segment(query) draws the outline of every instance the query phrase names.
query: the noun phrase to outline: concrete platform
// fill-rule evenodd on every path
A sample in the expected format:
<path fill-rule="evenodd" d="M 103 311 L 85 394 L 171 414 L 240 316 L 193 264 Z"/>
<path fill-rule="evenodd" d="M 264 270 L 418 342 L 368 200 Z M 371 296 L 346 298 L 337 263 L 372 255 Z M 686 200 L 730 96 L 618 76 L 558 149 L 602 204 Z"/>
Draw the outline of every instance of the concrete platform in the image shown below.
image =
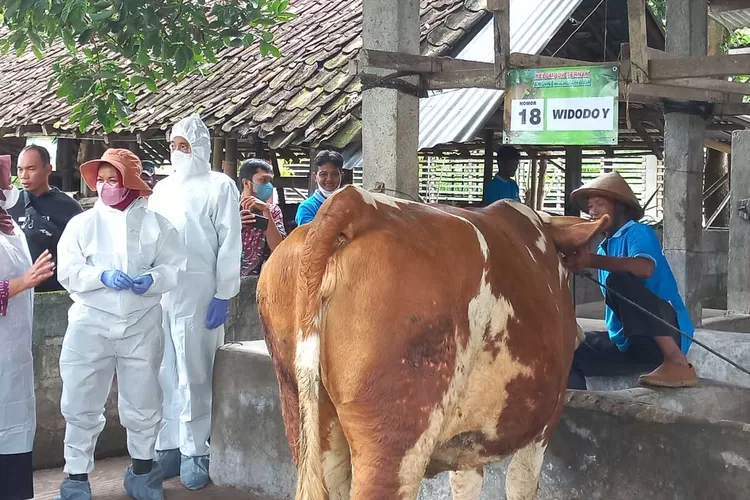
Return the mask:
<path fill-rule="evenodd" d="M 129 457 L 108 459 L 97 461 L 95 470 L 90 477 L 90 482 L 92 486 L 92 496 L 97 500 L 131 500 L 125 492 L 122 485 L 124 473 L 130 462 Z M 187 490 L 180 484 L 179 479 L 176 478 L 165 482 L 165 499 L 170 500 L 266 500 L 242 491 L 231 488 L 221 488 L 211 485 L 203 490 L 195 492 Z M 59 488 L 64 476 L 61 469 L 38 470 L 34 475 L 35 500 L 52 500 L 59 492 Z"/>
<path fill-rule="evenodd" d="M 658 391 L 640 389 L 611 393 L 569 391 L 563 418 L 546 456 L 541 486 L 540 500 L 634 500 L 703 500 L 746 499 L 750 486 L 750 389 L 728 386 L 705 380 L 702 388 Z M 217 356 L 214 384 L 213 454 L 211 476 L 217 485 L 234 486 L 265 498 L 283 500 L 293 498 L 295 474 L 285 436 L 278 400 L 278 389 L 271 361 L 263 342 L 247 342 L 222 347 Z M 504 462 L 487 467 L 482 500 L 504 499 Z M 450 499 L 446 474 L 423 482 L 420 500 Z"/>

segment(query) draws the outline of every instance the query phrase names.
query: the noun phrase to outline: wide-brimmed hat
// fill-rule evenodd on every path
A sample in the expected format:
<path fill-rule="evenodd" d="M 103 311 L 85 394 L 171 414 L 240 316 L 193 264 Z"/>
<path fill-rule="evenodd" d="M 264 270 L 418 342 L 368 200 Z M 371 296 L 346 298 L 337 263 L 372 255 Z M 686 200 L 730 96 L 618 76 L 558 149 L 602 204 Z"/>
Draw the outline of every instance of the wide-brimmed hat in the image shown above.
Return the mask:
<path fill-rule="evenodd" d="M 96 191 L 96 187 L 99 167 L 103 164 L 110 164 L 120 172 L 123 182 L 123 187 L 138 191 L 140 196 L 149 196 L 152 192 L 151 188 L 140 178 L 142 169 L 140 160 L 135 154 L 128 150 L 124 149 L 108 149 L 100 159 L 89 161 L 81 165 L 80 169 L 81 175 L 89 188 Z"/>
<path fill-rule="evenodd" d="M 635 194 L 622 176 L 618 172 L 614 171 L 600 176 L 579 188 L 575 190 L 571 193 L 571 200 L 584 212 L 588 212 L 588 198 L 591 196 L 600 196 L 624 203 L 632 209 L 636 220 L 640 220 L 643 216 L 644 212 Z"/>

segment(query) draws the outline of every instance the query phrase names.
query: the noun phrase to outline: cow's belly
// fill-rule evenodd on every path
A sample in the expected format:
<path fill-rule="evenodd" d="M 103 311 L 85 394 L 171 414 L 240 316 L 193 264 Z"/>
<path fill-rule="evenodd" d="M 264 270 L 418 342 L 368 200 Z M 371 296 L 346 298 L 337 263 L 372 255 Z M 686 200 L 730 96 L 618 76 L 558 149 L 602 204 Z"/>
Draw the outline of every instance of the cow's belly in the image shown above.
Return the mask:
<path fill-rule="evenodd" d="M 468 377 L 466 388 L 446 417 L 437 447 L 433 453 L 427 475 L 432 475 L 448 470 L 460 470 L 471 469 L 500 460 L 540 436 L 553 418 L 563 392 L 561 388 L 562 381 L 553 379 L 539 372 L 540 366 L 526 365 L 511 355 L 503 344 L 496 348 L 481 352 Z"/>

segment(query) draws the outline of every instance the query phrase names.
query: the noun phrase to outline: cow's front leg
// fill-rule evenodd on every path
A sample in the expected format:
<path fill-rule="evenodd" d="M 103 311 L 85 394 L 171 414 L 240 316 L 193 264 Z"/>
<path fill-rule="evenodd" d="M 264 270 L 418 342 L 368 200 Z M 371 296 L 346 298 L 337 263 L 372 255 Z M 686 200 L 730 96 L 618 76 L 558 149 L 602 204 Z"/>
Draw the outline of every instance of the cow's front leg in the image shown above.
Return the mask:
<path fill-rule="evenodd" d="M 449 472 L 449 479 L 453 500 L 479 500 L 483 482 L 483 467 L 475 470 Z"/>
<path fill-rule="evenodd" d="M 507 470 L 506 479 L 506 496 L 507 500 L 536 500 L 537 496 L 541 471 L 546 445 L 541 442 L 533 442 L 515 453 Z"/>

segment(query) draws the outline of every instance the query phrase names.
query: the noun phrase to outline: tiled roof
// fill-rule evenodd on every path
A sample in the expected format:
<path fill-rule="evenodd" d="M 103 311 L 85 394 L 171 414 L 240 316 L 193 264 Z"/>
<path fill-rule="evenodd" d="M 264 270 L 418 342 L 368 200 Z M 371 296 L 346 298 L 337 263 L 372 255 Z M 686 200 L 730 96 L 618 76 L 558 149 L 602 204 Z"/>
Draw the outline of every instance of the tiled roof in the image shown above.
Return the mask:
<path fill-rule="evenodd" d="M 359 80 L 348 74 L 348 61 L 356 57 L 361 46 L 362 0 L 290 0 L 291 10 L 298 15 L 293 21 L 274 27 L 276 42 L 282 53 L 281 58 L 261 57 L 257 47 L 224 49 L 219 55 L 219 60 L 201 75 L 192 76 L 175 85 L 165 83 L 155 95 L 139 88 L 129 128 L 116 130 L 114 134 L 131 135 L 136 132 L 164 130 L 188 112 L 198 110 L 209 127 L 221 134 L 247 136 L 257 135 L 275 149 L 290 146 L 326 144 L 345 146 L 360 130 L 359 108 L 361 101 Z M 74 132 L 67 120 L 71 110 L 66 102 L 46 89 L 51 73 L 51 61 L 64 50 L 58 46 L 49 51 L 41 61 L 29 53 L 17 58 L 10 53 L 0 59 L 0 131 L 13 133 L 21 126 L 24 133 L 42 133 L 42 125 L 49 134 Z M 445 55 L 488 14 L 483 0 L 421 0 L 421 52 L 426 55 Z M 86 134 L 102 134 L 102 130 L 94 125 Z"/>

